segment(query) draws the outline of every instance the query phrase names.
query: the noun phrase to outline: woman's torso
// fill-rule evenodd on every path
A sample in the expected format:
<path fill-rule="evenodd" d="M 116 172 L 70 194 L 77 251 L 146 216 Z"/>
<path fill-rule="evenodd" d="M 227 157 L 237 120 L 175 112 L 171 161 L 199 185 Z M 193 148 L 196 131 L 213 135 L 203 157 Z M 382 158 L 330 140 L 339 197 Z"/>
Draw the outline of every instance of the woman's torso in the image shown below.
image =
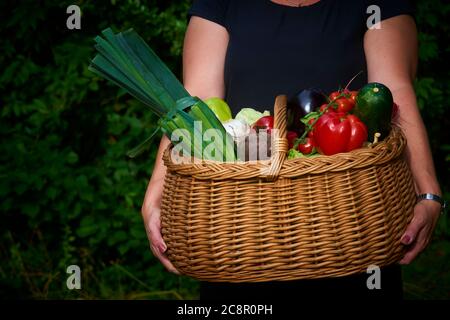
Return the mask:
<path fill-rule="evenodd" d="M 234 114 L 244 107 L 252 107 L 260 110 L 269 109 L 273 106 L 275 96 L 279 94 L 292 95 L 303 89 L 314 87 L 328 93 L 346 85 L 349 80 L 363 70 L 363 74 L 357 77 L 350 88 L 357 89 L 366 83 L 367 77 L 363 42 L 367 16 L 364 1 L 355 1 L 323 0 L 310 6 L 302 7 L 292 7 L 276 4 L 270 1 L 252 0 L 242 1 L 230 0 L 226 12 L 226 26 L 230 36 L 225 65 L 226 100 L 232 108 Z"/>

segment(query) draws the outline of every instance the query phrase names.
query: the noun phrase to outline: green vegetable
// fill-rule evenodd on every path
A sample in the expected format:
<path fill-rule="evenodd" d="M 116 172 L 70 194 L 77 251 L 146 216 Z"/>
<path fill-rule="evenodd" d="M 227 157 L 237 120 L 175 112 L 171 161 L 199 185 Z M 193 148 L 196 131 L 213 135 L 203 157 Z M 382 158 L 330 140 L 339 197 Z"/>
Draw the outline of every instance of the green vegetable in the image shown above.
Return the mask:
<path fill-rule="evenodd" d="M 232 119 L 232 115 L 231 110 L 228 104 L 222 99 L 215 97 L 208 99 L 204 101 L 208 106 L 215 114 L 220 121 L 224 122 L 228 121 Z"/>
<path fill-rule="evenodd" d="M 288 159 L 303 158 L 309 158 L 317 156 L 321 155 L 317 153 L 306 154 L 308 155 L 306 155 L 299 151 L 292 148 L 288 151 Z"/>
<path fill-rule="evenodd" d="M 207 154 L 203 155 L 203 151 L 208 144 L 214 143 L 216 150 L 223 150 L 223 156 L 232 161 L 236 160 L 235 145 L 224 142 L 230 139 L 223 126 L 212 110 L 200 99 L 190 96 L 183 86 L 169 69 L 137 33 L 131 29 L 126 31 L 115 34 L 108 28 L 102 32 L 104 38 L 97 36 L 95 40 L 98 53 L 91 62 L 90 70 L 122 87 L 137 99 L 150 108 L 150 110 L 160 117 L 159 128 L 170 138 L 176 129 L 186 129 L 189 135 L 176 131 L 182 135 L 181 141 L 171 141 L 175 144 L 182 143 L 182 147 L 192 155 L 201 156 L 206 159 L 210 159 Z M 199 147 L 194 141 L 194 137 L 201 138 L 207 129 L 218 129 L 223 138 L 222 142 L 220 139 L 211 142 L 203 142 Z M 140 145 L 129 152 L 129 156 L 134 157 L 140 153 L 149 146 L 155 133 Z M 201 130 L 194 127 L 194 121 L 202 121 Z"/>
<path fill-rule="evenodd" d="M 391 91 L 385 85 L 378 83 L 369 83 L 360 90 L 356 98 L 356 105 L 353 112 L 356 116 L 366 124 L 368 131 L 368 138 L 371 142 L 375 133 L 378 132 L 381 134 L 381 138 L 385 138 L 389 134 L 391 127 L 391 120 L 393 104 L 393 99 Z"/>
<path fill-rule="evenodd" d="M 269 116 L 271 112 L 267 111 L 264 111 L 264 113 L 262 113 L 251 108 L 242 108 L 236 116 L 235 119 L 240 120 L 246 123 L 250 126 L 251 126 L 258 120 L 262 117 L 265 116 Z"/>

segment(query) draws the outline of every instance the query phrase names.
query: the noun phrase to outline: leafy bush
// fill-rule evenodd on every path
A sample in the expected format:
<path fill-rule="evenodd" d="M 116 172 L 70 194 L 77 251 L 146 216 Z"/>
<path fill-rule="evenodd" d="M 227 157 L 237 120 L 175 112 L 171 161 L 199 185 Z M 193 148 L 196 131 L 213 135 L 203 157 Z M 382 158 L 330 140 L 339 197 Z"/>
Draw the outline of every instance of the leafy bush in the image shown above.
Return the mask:
<path fill-rule="evenodd" d="M 132 0 L 80 4 L 83 14 L 81 30 L 68 31 L 65 27 L 67 2 L 47 1 L 44 6 L 34 1 L 23 1 L 12 10 L 2 3 L 2 12 L 14 12 L 11 16 L 2 19 L 3 54 L 0 59 L 4 70 L 0 78 L 3 101 L 0 132 L 4 138 L 0 148 L 0 185 L 2 221 L 0 228 L 1 245 L 0 252 L 2 261 L 9 261 L 0 268 L 0 276 L 5 297 L 72 298 L 80 295 L 86 298 L 187 298 L 196 296 L 194 281 L 169 275 L 150 253 L 140 213 L 144 193 L 152 169 L 157 145 L 152 146 L 146 155 L 134 160 L 127 159 L 125 152 L 140 142 L 153 131 L 155 119 L 143 106 L 113 86 L 86 70 L 93 55 L 93 37 L 110 24 L 117 29 L 135 27 L 154 46 L 175 71 L 180 69 L 180 56 L 186 21 L 187 2 L 169 5 L 164 1 L 153 2 L 148 6 Z M 66 267 L 71 264 L 80 265 L 83 276 L 83 290 L 71 292 L 65 288 Z M 15 38 L 7 37 L 15 33 Z"/>

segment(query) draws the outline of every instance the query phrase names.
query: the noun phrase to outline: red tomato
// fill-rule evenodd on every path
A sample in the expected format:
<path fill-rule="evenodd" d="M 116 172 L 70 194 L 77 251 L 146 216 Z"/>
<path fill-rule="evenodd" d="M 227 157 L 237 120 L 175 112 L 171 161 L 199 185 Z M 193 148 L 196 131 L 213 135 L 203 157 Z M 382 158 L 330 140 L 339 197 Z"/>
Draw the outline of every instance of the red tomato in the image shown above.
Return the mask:
<path fill-rule="evenodd" d="M 332 101 L 336 99 L 340 94 L 341 96 L 341 92 L 337 91 L 333 92 L 329 95 L 330 102 L 331 101 Z"/>
<path fill-rule="evenodd" d="M 263 116 L 255 122 L 252 126 L 253 129 L 256 129 L 256 131 L 263 130 L 267 130 L 267 133 L 270 133 L 273 128 L 274 124 L 274 117 L 272 116 Z"/>
<path fill-rule="evenodd" d="M 305 137 L 305 142 L 301 144 L 298 145 L 298 152 L 299 150 L 302 154 L 307 155 L 313 152 L 315 146 L 314 141 L 312 138 L 308 137 L 306 139 Z"/>
<path fill-rule="evenodd" d="M 316 119 L 313 118 L 309 120 L 308 123 L 308 124 L 312 126 Z M 308 132 L 308 136 L 309 138 L 313 138 L 313 131 L 315 130 L 312 130 Z"/>
<path fill-rule="evenodd" d="M 351 99 L 345 98 L 340 98 L 336 100 L 335 101 L 335 102 L 337 105 L 336 111 L 339 112 L 347 113 L 351 110 L 353 109 L 354 105 L 353 101 Z"/>
<path fill-rule="evenodd" d="M 356 98 L 358 94 L 358 91 L 350 91 L 350 93 L 349 91 L 350 95 L 349 99 L 353 101 L 354 104 L 356 104 Z"/>
<path fill-rule="evenodd" d="M 325 113 L 332 112 L 336 111 L 335 110 L 334 106 L 332 104 L 327 110 Z M 323 104 L 319 109 L 320 112 L 324 112 L 324 111 L 328 104 Z"/>
<path fill-rule="evenodd" d="M 344 97 L 349 99 L 353 101 L 354 102 L 356 102 L 356 97 L 358 93 L 358 91 L 351 91 L 346 89 L 342 92 L 346 95 Z"/>

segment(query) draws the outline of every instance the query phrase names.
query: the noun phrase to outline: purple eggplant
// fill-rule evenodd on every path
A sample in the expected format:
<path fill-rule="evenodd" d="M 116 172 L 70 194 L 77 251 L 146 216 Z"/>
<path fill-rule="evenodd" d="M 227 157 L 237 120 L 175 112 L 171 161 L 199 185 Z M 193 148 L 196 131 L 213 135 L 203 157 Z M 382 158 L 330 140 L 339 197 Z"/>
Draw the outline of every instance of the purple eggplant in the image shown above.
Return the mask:
<path fill-rule="evenodd" d="M 287 105 L 287 127 L 289 131 L 294 131 L 300 136 L 304 131 L 305 127 L 303 123 L 301 123 L 300 119 L 310 112 L 318 110 L 322 104 L 327 103 L 327 97 L 320 91 L 316 89 L 304 89 L 297 94 L 289 98 Z"/>

